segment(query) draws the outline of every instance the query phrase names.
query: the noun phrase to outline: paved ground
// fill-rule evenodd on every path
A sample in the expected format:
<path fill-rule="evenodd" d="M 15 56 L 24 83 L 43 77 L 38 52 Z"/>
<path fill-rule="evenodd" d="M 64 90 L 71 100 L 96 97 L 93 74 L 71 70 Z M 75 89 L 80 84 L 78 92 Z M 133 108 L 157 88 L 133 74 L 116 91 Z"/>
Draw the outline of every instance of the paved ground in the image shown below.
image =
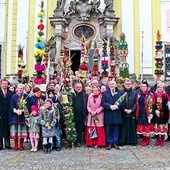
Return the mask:
<path fill-rule="evenodd" d="M 32 170 L 30 169 L 37 170 L 39 169 L 44 170 L 100 170 L 98 169 L 107 170 L 127 170 L 131 169 L 142 170 L 170 170 L 170 142 L 166 142 L 164 147 L 158 147 L 154 146 L 154 139 L 152 139 L 151 143 L 148 147 L 132 146 L 127 146 L 121 147 L 121 150 L 117 150 L 113 149 L 109 150 L 109 151 L 104 148 L 90 148 L 83 146 L 80 148 L 73 148 L 71 149 L 67 148 L 63 148 L 59 153 L 53 150 L 51 154 L 43 154 L 42 149 L 35 153 L 31 153 L 29 150 L 29 144 L 25 144 L 26 150 L 22 151 L 4 150 L 0 151 L 0 170 Z"/>

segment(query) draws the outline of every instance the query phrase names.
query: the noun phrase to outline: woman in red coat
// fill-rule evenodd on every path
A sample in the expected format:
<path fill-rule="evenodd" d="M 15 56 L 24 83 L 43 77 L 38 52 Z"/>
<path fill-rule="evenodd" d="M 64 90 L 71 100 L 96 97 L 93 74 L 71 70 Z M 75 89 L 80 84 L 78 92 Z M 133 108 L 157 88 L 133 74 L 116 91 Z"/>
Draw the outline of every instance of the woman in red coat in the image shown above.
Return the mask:
<path fill-rule="evenodd" d="M 167 128 L 166 124 L 168 120 L 168 108 L 167 104 L 168 100 L 168 95 L 164 90 L 164 88 L 162 84 L 158 85 L 155 93 L 154 94 L 156 105 L 155 112 L 153 120 L 154 120 L 154 129 L 156 137 L 156 141 L 155 145 L 158 146 L 164 146 L 164 137 L 167 133 Z"/>
<path fill-rule="evenodd" d="M 105 146 L 106 144 L 105 134 L 104 123 L 104 117 L 103 106 L 102 108 L 101 103 L 102 95 L 99 88 L 97 87 L 93 87 L 93 92 L 89 95 L 87 105 L 88 114 L 87 123 L 86 140 L 86 145 L 89 146 L 94 146 L 96 147 L 101 146 Z M 94 128 L 95 126 L 97 131 L 98 136 L 97 138 L 91 139 L 90 138 L 88 132 Z"/>

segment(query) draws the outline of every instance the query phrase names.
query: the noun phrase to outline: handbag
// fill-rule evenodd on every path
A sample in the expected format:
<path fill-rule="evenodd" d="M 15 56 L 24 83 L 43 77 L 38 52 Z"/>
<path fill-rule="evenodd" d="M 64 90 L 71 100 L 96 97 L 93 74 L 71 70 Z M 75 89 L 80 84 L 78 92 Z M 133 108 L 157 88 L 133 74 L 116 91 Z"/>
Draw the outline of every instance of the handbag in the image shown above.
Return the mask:
<path fill-rule="evenodd" d="M 89 129 L 89 138 L 92 139 L 99 137 L 98 136 L 96 128 L 94 127 L 93 129 Z"/>
<path fill-rule="evenodd" d="M 99 137 L 98 136 L 97 131 L 95 125 L 93 129 L 89 129 L 88 134 L 89 132 L 89 138 L 92 139 Z M 91 117 L 91 123 L 92 121 L 93 117 L 92 119 Z M 93 119 L 93 121 L 94 121 L 94 120 Z M 95 124 L 95 123 L 94 122 L 94 124 Z"/>

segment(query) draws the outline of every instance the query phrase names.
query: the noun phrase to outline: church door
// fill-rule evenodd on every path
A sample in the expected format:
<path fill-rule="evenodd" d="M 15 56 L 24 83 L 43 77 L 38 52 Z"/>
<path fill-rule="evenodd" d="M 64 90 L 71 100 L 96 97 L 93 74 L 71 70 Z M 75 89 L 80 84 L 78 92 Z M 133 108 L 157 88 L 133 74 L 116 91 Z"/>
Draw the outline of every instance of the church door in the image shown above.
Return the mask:
<path fill-rule="evenodd" d="M 79 50 L 71 50 L 70 52 L 70 56 L 72 63 L 72 64 L 71 68 L 74 73 L 76 72 L 74 71 L 78 71 L 80 63 L 81 53 L 81 51 Z"/>

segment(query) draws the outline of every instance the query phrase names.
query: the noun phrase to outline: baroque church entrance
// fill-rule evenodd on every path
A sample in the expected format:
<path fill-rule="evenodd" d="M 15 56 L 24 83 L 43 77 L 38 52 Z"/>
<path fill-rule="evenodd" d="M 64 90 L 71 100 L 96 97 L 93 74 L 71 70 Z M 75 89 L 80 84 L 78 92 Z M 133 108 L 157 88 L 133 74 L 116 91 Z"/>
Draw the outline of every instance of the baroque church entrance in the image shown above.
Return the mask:
<path fill-rule="evenodd" d="M 70 57 L 72 64 L 71 68 L 74 73 L 79 70 L 79 65 L 82 64 L 81 58 L 82 42 L 82 38 L 85 37 L 85 41 L 86 50 L 88 57 L 88 71 L 92 71 L 92 65 L 94 53 L 94 43 L 96 42 L 99 53 L 101 54 L 103 50 L 102 44 L 103 38 L 106 39 L 110 37 L 110 36 L 114 36 L 114 27 L 118 24 L 119 18 L 115 16 L 115 12 L 113 9 L 113 0 L 102 1 L 100 0 L 58 0 L 56 8 L 55 8 L 53 17 L 49 17 L 51 25 L 55 28 L 56 42 L 57 52 L 57 56 L 60 56 L 60 50 L 67 49 L 65 55 Z M 100 64 L 101 58 L 99 55 L 98 59 Z"/>

